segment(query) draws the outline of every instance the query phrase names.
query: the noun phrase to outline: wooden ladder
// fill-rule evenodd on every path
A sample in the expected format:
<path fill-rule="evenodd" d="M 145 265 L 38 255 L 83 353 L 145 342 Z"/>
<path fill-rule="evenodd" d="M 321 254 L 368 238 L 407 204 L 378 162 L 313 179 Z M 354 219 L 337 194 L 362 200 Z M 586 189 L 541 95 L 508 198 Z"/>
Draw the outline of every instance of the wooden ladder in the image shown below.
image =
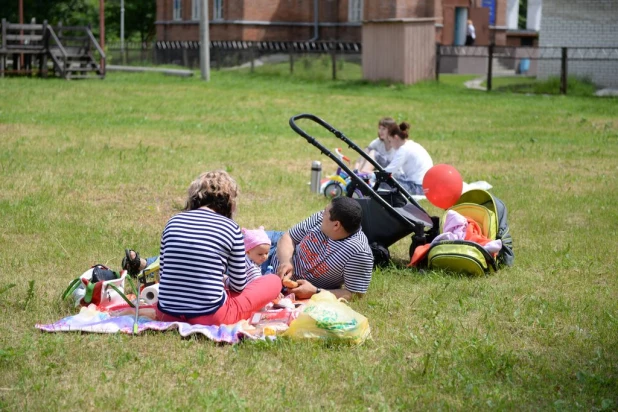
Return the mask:
<path fill-rule="evenodd" d="M 55 71 L 59 76 L 69 80 L 73 79 L 104 78 L 105 74 L 97 58 L 105 62 L 105 54 L 96 41 L 89 27 L 85 26 L 57 26 L 54 28 L 50 27 L 48 53 L 53 62 Z"/>

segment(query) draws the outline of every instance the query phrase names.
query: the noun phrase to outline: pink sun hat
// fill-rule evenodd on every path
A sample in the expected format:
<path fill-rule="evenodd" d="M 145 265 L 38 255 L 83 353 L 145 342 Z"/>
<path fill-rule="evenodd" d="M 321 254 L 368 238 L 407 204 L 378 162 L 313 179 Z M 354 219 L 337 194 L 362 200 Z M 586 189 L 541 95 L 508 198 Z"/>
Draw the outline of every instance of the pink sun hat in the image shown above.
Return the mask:
<path fill-rule="evenodd" d="M 252 230 L 247 229 L 243 228 L 242 232 L 244 236 L 245 251 L 248 251 L 259 245 L 264 244 L 271 245 L 271 242 L 262 225 L 258 229 Z"/>

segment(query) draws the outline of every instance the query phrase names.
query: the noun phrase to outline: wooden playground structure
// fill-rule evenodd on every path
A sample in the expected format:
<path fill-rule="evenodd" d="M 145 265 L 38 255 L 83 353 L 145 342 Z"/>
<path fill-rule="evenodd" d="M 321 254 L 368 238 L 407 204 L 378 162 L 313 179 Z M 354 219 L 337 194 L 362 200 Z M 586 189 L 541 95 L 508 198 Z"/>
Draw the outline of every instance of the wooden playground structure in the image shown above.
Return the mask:
<path fill-rule="evenodd" d="M 44 78 L 51 75 L 66 79 L 105 78 L 105 54 L 88 26 L 51 26 L 45 21 L 41 24 L 32 23 L 28 24 L 15 24 L 2 19 L 0 33 L 0 77 L 7 75 L 26 75 L 31 76 L 35 73 Z"/>

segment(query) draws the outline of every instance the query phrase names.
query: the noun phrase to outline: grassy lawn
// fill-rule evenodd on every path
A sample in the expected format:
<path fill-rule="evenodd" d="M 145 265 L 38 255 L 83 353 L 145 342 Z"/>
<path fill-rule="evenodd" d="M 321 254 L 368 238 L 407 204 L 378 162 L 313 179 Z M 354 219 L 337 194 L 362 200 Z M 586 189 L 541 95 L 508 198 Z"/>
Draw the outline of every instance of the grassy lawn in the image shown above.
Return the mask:
<path fill-rule="evenodd" d="M 360 80 L 310 81 L 288 72 L 212 72 L 212 82 L 155 75 L 111 74 L 103 82 L 0 78 L 0 410 L 138 410 L 197 409 L 234 410 L 549 409 L 615 410 L 618 406 L 618 287 L 616 247 L 618 239 L 618 100 L 477 92 L 464 89 L 459 82 L 424 83 L 413 86 L 369 84 Z M 375 137 L 378 118 L 388 115 L 412 123 L 413 138 L 426 147 L 436 163 L 454 164 L 466 181 L 487 180 L 507 206 L 516 255 L 515 266 L 485 278 L 458 277 L 440 273 L 422 273 L 396 265 L 375 272 L 367 297 L 350 305 L 369 318 L 373 339 L 353 348 L 310 342 L 244 342 L 235 346 L 220 346 L 204 339 L 183 339 L 175 332 L 142 335 L 44 334 L 34 328 L 34 323 L 51 323 L 76 311 L 58 298 L 69 282 L 97 262 L 118 269 L 124 247 L 133 247 L 145 255 L 158 254 L 161 229 L 182 203 L 188 183 L 203 170 L 225 168 L 237 178 L 242 190 L 237 219 L 242 226 L 284 230 L 325 205 L 326 199 L 309 193 L 310 161 L 323 160 L 326 173 L 337 168 L 289 128 L 288 118 L 303 111 L 319 115 L 361 145 Z M 341 142 L 306 123 L 307 131 L 334 149 Z M 404 239 L 390 250 L 398 262 L 406 260 L 410 239 Z M 422 202 L 432 215 L 441 211 Z"/>

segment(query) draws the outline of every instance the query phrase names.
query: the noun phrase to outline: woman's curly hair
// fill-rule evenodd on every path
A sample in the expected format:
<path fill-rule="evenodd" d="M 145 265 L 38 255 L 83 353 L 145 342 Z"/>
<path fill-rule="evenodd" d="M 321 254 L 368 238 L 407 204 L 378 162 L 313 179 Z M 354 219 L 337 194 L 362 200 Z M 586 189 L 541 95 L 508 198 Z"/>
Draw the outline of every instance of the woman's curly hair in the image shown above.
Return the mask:
<path fill-rule="evenodd" d="M 236 201 L 239 191 L 236 181 L 226 172 L 222 170 L 218 170 L 203 173 L 190 184 L 184 210 L 194 210 L 199 208 L 205 206 L 222 215 L 231 218 L 236 208 Z"/>

